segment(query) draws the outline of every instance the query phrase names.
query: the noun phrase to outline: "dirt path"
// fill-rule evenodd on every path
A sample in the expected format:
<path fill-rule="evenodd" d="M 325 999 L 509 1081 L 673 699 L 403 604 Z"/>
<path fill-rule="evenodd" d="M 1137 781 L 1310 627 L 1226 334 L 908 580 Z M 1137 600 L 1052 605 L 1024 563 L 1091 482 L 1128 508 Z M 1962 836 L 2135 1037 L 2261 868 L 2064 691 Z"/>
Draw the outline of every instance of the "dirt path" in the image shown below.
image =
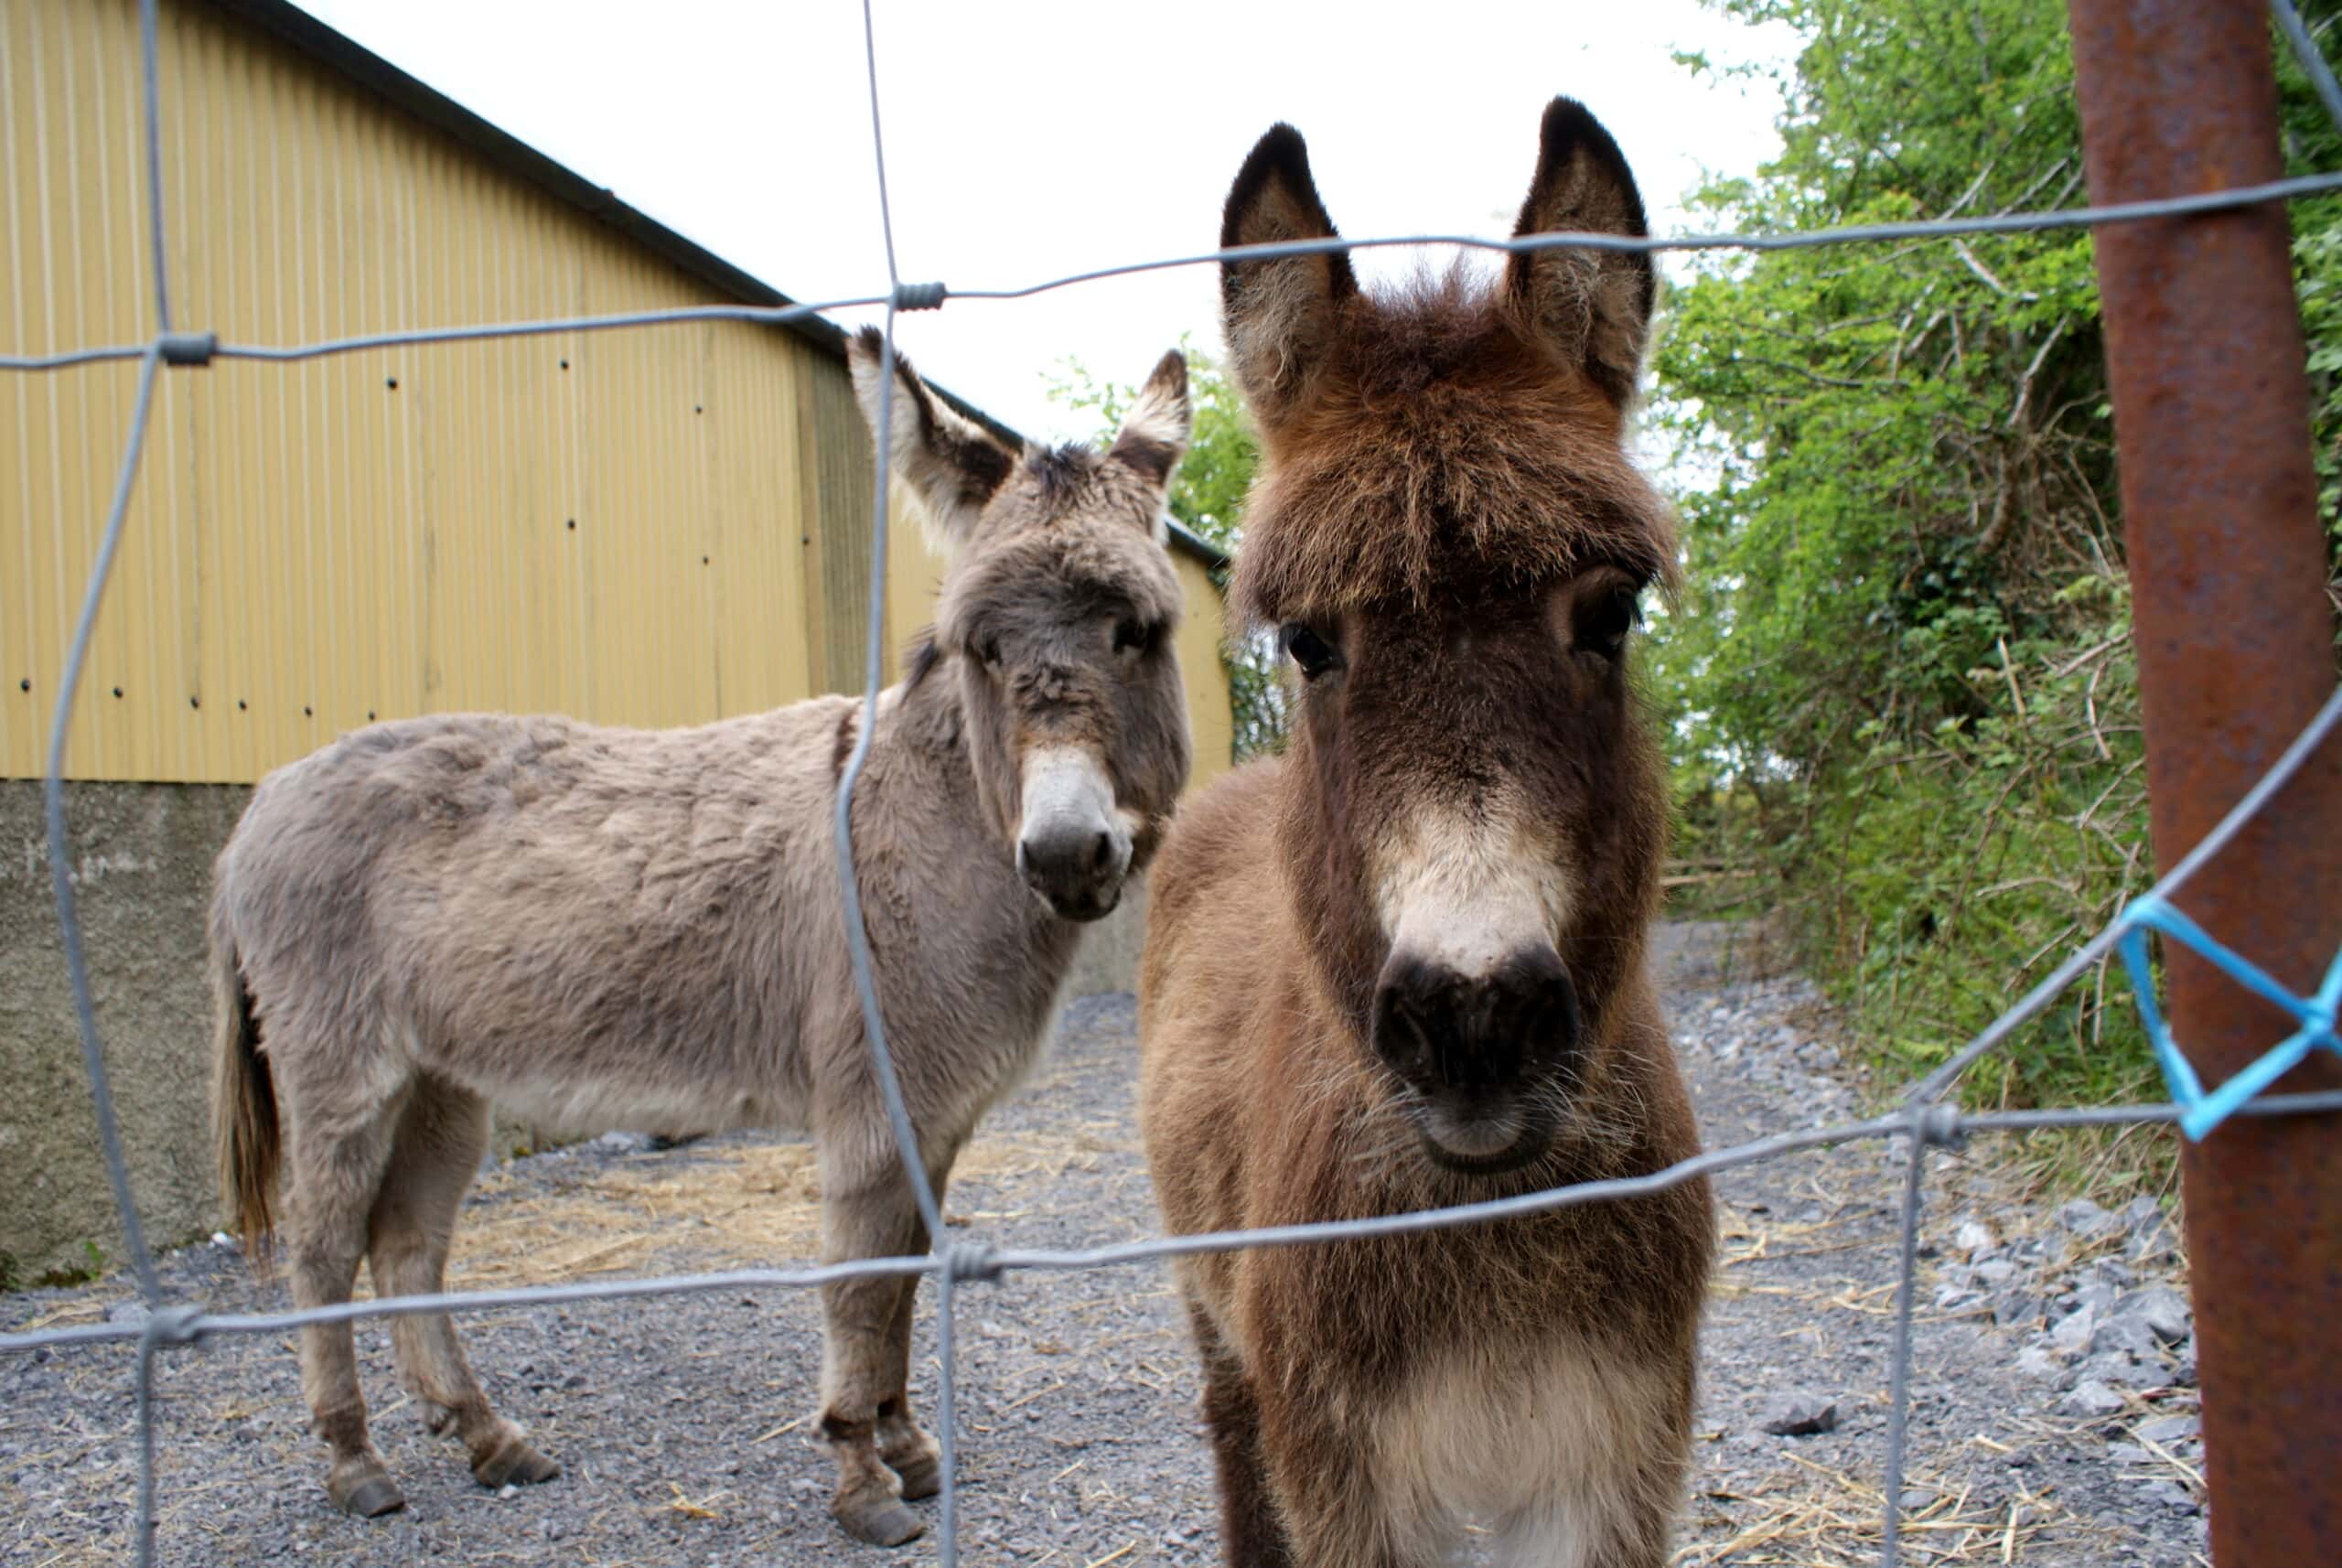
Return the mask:
<path fill-rule="evenodd" d="M 430 1437 L 397 1391 L 384 1332 L 367 1325 L 358 1339 L 381 1448 L 411 1499 L 404 1514 L 360 1524 L 329 1512 L 299 1401 L 290 1340 L 235 1338 L 166 1357 L 161 1374 L 162 1562 L 208 1565 L 294 1555 L 325 1563 L 918 1563 L 935 1560 L 932 1538 L 895 1554 L 845 1545 L 826 1518 L 827 1462 L 803 1445 L 818 1355 L 813 1303 L 790 1292 L 579 1305 L 468 1320 L 467 1339 L 493 1396 L 568 1467 L 554 1485 L 499 1497 L 473 1486 L 454 1441 Z M 2009 1204 L 1988 1147 L 1936 1160 L 1914 1375 L 1911 1563 L 2187 1564 L 2199 1549 L 2188 1349 L 2141 1326 L 2170 1267 L 2152 1215 L 2046 1214 Z M 1722 1179 L 1724 1262 L 1706 1335 L 1697 1475 L 1681 1539 L 1684 1564 L 1875 1562 L 1898 1154 L 1867 1145 L 1739 1170 Z M 1080 1567 L 1217 1562 L 1208 1463 L 1193 1412 L 1196 1380 L 1165 1275 L 1149 1269 L 1030 1277 L 969 1290 L 962 1326 L 963 1561 Z M 467 1217 L 457 1283 L 478 1285 L 802 1258 L 811 1251 L 813 1194 L 802 1147 L 743 1136 L 654 1155 L 608 1141 L 514 1163 L 486 1183 Z M 1069 1009 L 1053 1063 L 980 1134 L 948 1207 L 986 1235 L 1055 1247 L 1137 1238 L 1155 1224 L 1131 1105 L 1134 1050 L 1128 998 L 1097 998 Z M 0 1562 L 59 1567 L 123 1561 L 134 1478 L 128 1353 L 113 1348 L 0 1358 Z M 1724 983 L 1714 932 L 1670 932 L 1674 1026 L 1711 1145 L 1854 1113 L 1821 1008 L 1796 983 Z M 167 1260 L 172 1289 L 225 1310 L 275 1303 L 226 1248 L 200 1247 Z M 0 1298 L 0 1326 L 132 1311 L 120 1281 Z M 1796 1437 L 1762 1430 L 1781 1402 L 1834 1407 L 1834 1429 Z"/>

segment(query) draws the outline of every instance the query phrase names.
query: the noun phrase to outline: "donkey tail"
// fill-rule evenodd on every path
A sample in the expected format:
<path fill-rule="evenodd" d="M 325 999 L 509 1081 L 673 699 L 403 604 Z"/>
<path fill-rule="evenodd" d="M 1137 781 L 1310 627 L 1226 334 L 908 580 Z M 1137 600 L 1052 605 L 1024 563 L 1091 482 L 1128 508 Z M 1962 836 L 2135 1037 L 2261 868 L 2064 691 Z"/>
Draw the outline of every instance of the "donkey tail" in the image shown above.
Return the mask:
<path fill-rule="evenodd" d="M 242 977 L 234 938 L 224 910 L 215 899 L 209 928 L 209 965 L 216 1019 L 216 1048 L 211 1105 L 221 1197 L 250 1261 L 264 1263 L 274 1223 L 273 1198 L 281 1160 L 282 1142 L 277 1104 L 269 1064 L 260 1049 L 259 1033 Z"/>

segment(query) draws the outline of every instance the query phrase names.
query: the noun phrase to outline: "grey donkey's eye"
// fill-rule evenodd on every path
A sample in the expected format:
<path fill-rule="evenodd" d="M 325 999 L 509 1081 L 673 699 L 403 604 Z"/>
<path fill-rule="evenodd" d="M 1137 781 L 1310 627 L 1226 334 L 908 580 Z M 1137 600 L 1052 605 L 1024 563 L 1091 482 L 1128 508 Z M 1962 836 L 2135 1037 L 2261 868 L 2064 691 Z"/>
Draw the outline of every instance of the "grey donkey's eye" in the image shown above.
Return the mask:
<path fill-rule="evenodd" d="M 1113 631 L 1112 648 L 1116 654 L 1150 652 L 1159 643 L 1164 628 L 1160 622 L 1150 622 L 1126 618 L 1116 621 Z"/>

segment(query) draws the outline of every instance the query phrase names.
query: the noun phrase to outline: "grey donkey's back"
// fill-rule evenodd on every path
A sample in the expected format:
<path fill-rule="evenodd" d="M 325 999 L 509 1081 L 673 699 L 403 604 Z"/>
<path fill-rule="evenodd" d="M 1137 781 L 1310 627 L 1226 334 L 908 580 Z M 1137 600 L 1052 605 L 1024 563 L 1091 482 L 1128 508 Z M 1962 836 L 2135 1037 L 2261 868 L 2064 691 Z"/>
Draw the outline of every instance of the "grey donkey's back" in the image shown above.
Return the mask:
<path fill-rule="evenodd" d="M 272 1060 L 301 1078 L 302 1101 L 325 1116 L 359 1113 L 391 1083 L 417 1074 L 485 1096 L 548 1126 L 585 1132 L 614 1112 L 653 1131 L 700 1131 L 756 1122 L 799 1099 L 805 1075 L 785 1050 L 733 1037 L 811 1004 L 826 955 L 843 961 L 827 832 L 833 790 L 827 743 L 854 718 L 849 700 L 833 697 L 699 730 L 602 730 L 559 718 L 455 714 L 385 724 L 354 734 L 264 779 L 217 865 L 209 928 L 218 1033 L 216 1120 L 224 1199 L 249 1242 L 265 1244 L 281 1148 Z M 265 997 L 266 1055 L 253 999 Z"/>
<path fill-rule="evenodd" d="M 301 1099 L 354 1112 L 391 1079 L 417 1074 L 488 1097 L 543 1125 L 582 1133 L 618 1117 L 654 1132 L 805 1122 L 804 1025 L 828 1010 L 845 976 L 830 833 L 836 742 L 856 717 L 849 699 L 828 698 L 699 729 L 607 730 L 553 717 L 449 714 L 379 725 L 356 734 L 264 779 L 217 866 L 211 929 L 220 993 L 222 1069 L 251 1050 L 252 997 L 278 1073 L 302 1073 Z M 230 1194 L 240 1216 L 256 1211 L 241 1180 Z"/>

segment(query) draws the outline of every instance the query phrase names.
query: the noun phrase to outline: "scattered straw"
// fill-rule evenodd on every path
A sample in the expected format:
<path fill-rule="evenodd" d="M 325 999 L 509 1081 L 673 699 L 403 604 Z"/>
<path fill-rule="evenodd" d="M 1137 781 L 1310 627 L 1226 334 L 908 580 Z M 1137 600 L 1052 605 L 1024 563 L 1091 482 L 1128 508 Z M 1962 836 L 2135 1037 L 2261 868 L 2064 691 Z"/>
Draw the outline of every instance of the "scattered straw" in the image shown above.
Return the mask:
<path fill-rule="evenodd" d="M 1827 1465 L 1789 1453 L 1804 1476 L 1789 1471 L 1732 1496 L 1710 1490 L 1705 1497 L 1739 1505 L 1735 1510 L 1709 1509 L 1698 1522 L 1703 1539 L 1682 1544 L 1671 1560 L 1675 1568 L 1710 1568 L 1714 1565 L 1793 1565 L 1797 1568 L 1854 1568 L 1875 1563 L 1882 1533 L 1882 1498 L 1876 1487 Z M 2004 1519 L 1998 1511 L 1971 1511 L 1968 1488 L 1950 1491 L 1914 1476 L 1910 1486 L 1933 1492 L 1926 1505 L 1905 1510 L 1902 1529 L 1914 1552 L 1937 1563 L 2009 1563 L 2043 1521 L 2037 1501 L 2034 1519 L 2025 1523 L 2014 1505 Z"/>
<path fill-rule="evenodd" d="M 819 1182 L 811 1146 L 791 1141 L 694 1151 L 683 1156 L 628 1159 L 549 1190 L 538 1171 L 507 1168 L 483 1181 L 456 1233 L 449 1271 L 452 1287 L 486 1288 L 565 1281 L 688 1262 L 702 1266 L 753 1266 L 819 1255 L 822 1236 Z M 1005 1133 L 979 1137 L 962 1155 L 954 1171 L 954 1191 L 991 1188 L 990 1197 L 1027 1181 L 1053 1182 L 1071 1171 L 1096 1171 L 1103 1154 L 1123 1152 L 1126 1146 L 1086 1130 L 1065 1136 Z M 1008 1212 L 987 1208 L 971 1215 Z"/>
<path fill-rule="evenodd" d="M 1018 1409 L 1038 1399 L 1064 1389 L 1068 1384 L 1063 1379 L 1048 1387 L 1028 1392 L 1001 1408 L 1003 1413 Z"/>
<path fill-rule="evenodd" d="M 10 1332 L 32 1332 L 61 1323 L 84 1318 L 102 1317 L 105 1304 L 93 1298 L 66 1303 L 16 1327 Z"/>
<path fill-rule="evenodd" d="M 661 1511 L 671 1511 L 692 1519 L 706 1520 L 720 1520 L 723 1516 L 711 1506 L 721 1498 L 731 1495 L 728 1489 L 719 1490 L 698 1499 L 690 1498 L 678 1485 L 671 1482 L 671 1500 L 661 1507 Z"/>

